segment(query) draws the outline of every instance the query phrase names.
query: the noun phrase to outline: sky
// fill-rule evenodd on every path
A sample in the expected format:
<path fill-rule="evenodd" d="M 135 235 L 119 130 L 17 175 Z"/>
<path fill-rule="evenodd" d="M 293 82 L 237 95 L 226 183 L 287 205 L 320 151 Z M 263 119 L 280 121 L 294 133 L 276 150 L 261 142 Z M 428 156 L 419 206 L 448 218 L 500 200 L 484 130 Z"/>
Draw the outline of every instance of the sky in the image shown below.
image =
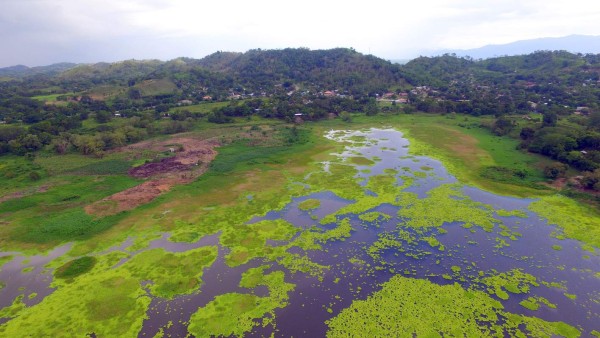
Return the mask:
<path fill-rule="evenodd" d="M 290 47 L 306 47 L 312 49 L 325 49 L 339 47 L 351 47 L 362 53 L 375 55 L 387 59 L 409 59 L 434 50 L 475 48 L 491 44 L 501 44 L 521 40 L 545 37 L 557 37 L 575 34 L 600 35 L 600 0 L 429 0 L 423 1 L 299 0 L 222 0 L 218 1 L 186 0 L 1 0 L 0 5 L 0 67 L 15 65 L 39 66 L 60 62 L 91 63 L 104 61 L 111 62 L 128 59 L 154 59 L 167 60 L 182 56 L 200 58 L 217 51 L 233 51 L 242 52 L 252 49 L 278 49 Z"/>

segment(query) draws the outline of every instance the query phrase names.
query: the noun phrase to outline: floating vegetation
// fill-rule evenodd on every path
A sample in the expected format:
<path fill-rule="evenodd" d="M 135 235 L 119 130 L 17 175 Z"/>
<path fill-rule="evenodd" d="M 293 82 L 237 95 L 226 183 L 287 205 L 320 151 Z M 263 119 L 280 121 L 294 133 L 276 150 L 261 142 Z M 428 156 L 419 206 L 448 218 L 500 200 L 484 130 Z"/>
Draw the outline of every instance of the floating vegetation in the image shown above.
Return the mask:
<path fill-rule="evenodd" d="M 380 222 L 385 221 L 391 220 L 391 216 L 387 214 L 379 212 L 368 212 L 359 215 L 359 219 L 364 222 L 362 223 L 365 224 L 370 224 L 378 226 Z"/>
<path fill-rule="evenodd" d="M 152 282 L 147 287 L 153 295 L 165 298 L 173 298 L 174 296 L 192 292 L 198 288 L 201 282 L 201 276 L 205 267 L 212 265 L 217 256 L 217 248 L 214 246 L 208 246 L 180 253 L 170 253 L 161 248 L 149 250 L 143 252 L 137 255 L 127 262 L 124 267 L 130 271 L 133 277 L 143 280 L 148 280 Z"/>
<path fill-rule="evenodd" d="M 490 294 L 494 294 L 499 298 L 505 300 L 509 298 L 508 292 L 515 294 L 529 293 L 531 286 L 538 287 L 540 285 L 536 277 L 530 274 L 526 273 L 519 269 L 514 269 L 509 271 L 500 273 L 493 271 L 487 276 L 483 277 L 478 280 L 481 284 L 487 286 L 487 292 Z"/>
<path fill-rule="evenodd" d="M 460 185 L 454 184 L 445 184 L 433 189 L 428 192 L 428 196 L 423 199 L 416 199 L 408 202 L 404 207 L 399 210 L 398 215 L 404 219 L 404 225 L 412 227 L 439 227 L 446 223 L 459 222 L 469 225 L 474 225 L 482 227 L 485 231 L 491 231 L 500 221 L 493 217 L 494 211 L 490 207 L 478 202 L 473 201 L 460 191 Z"/>
<path fill-rule="evenodd" d="M 188 331 L 197 337 L 216 336 L 236 336 L 240 337 L 249 332 L 256 326 L 260 325 L 265 326 L 273 321 L 275 309 L 287 306 L 289 292 L 294 291 L 295 285 L 285 282 L 285 273 L 280 271 L 264 274 L 268 266 L 262 266 L 257 268 L 249 269 L 242 277 L 240 287 L 251 288 L 261 285 L 266 286 L 269 291 L 269 296 L 261 297 L 252 294 L 230 293 L 216 296 L 214 300 L 201 308 L 191 316 Z"/>
<path fill-rule="evenodd" d="M 319 208 L 321 204 L 321 201 L 317 199 L 308 199 L 299 203 L 298 206 L 299 209 L 305 211 L 313 210 Z"/>
<path fill-rule="evenodd" d="M 545 196 L 530 204 L 529 209 L 534 212 L 547 219 L 549 223 L 556 225 L 562 229 L 566 237 L 576 239 L 582 242 L 595 246 L 596 248 L 600 247 L 600 227 L 597 225 L 600 224 L 600 215 L 597 211 L 583 205 L 569 198 L 559 195 L 553 195 L 551 196 Z"/>
<path fill-rule="evenodd" d="M 355 301 L 327 323 L 329 327 L 327 337 L 368 336 L 394 336 L 398 337 L 417 336 L 502 336 L 504 332 L 512 336 L 547 337 L 551 335 L 561 335 L 567 337 L 578 337 L 580 333 L 578 329 L 562 322 L 549 322 L 536 318 L 513 314 L 505 312 L 500 302 L 496 301 L 483 292 L 464 289 L 457 284 L 440 286 L 425 280 L 408 278 L 396 275 L 383 285 L 382 289 L 363 300 Z"/>
<path fill-rule="evenodd" d="M 355 157 L 350 157 L 348 158 L 350 162 L 350 163 L 361 166 L 371 166 L 375 164 L 375 162 L 374 161 L 364 157 L 359 157 L 353 156 Z"/>
<path fill-rule="evenodd" d="M 532 296 L 520 302 L 519 304 L 524 307 L 530 310 L 534 311 L 539 309 L 540 305 L 540 304 L 544 304 L 550 308 L 552 309 L 556 309 L 556 305 L 547 300 L 546 298 L 542 297 L 534 297 Z"/>
<path fill-rule="evenodd" d="M 13 256 L 11 255 L 7 255 L 9 256 L 4 256 L 0 257 L 0 272 L 3 266 L 4 265 L 9 262 L 13 259 Z"/>
<path fill-rule="evenodd" d="M 133 225 L 122 233 L 117 250 L 108 249 L 113 243 L 77 242 L 72 250 L 45 266 L 47 272 L 54 268 L 53 292 L 43 298 L 27 286 L 11 297 L 0 311 L 0 317 L 12 319 L 0 326 L 0 336 L 84 336 L 92 332 L 97 336 L 175 336 L 185 332 L 197 336 L 291 335 L 323 336 L 323 322 L 328 319 L 329 336 L 488 336 L 573 337 L 590 331 L 600 297 L 597 292 L 567 288 L 598 281 L 596 243 L 587 246 L 586 265 L 579 266 L 563 259 L 555 239 L 531 233 L 535 225 L 546 224 L 535 218 L 534 212 L 556 223 L 573 222 L 555 235 L 560 238 L 583 236 L 593 224 L 585 222 L 582 231 L 575 226 L 587 211 L 561 197 L 542 198 L 527 209 L 529 201 L 491 195 L 482 197 L 470 194 L 440 167 L 422 156 L 402 156 L 407 150 L 398 132 L 392 130 L 330 131 L 326 137 L 337 142 L 338 154 L 329 155 L 331 147 L 314 157 L 298 156 L 295 166 L 273 157 L 273 163 L 260 162 L 266 171 L 234 171 L 233 160 L 229 175 L 201 179 L 172 193 L 179 199 L 165 199 L 138 211 Z M 565 310 L 564 301 L 591 316 L 568 320 L 570 325 L 551 321 L 547 309 Z M 16 275 L 46 273 L 30 260 L 17 265 Z M 310 318 L 299 332 L 293 323 L 297 318 Z M 547 276 L 558 271 L 555 281 L 547 282 L 536 276 Z M 542 307 L 538 318 L 521 315 Z M 585 282 L 571 283 L 571 271 Z M 343 310 L 339 307 L 358 297 L 362 298 Z M 0 269 L 13 257 L 0 257 Z M 501 266 L 508 271 L 485 270 L 491 266 Z M 569 242 L 563 242 L 565 253 L 573 250 Z M 511 269 L 511 259 L 518 260 L 519 269 Z M 495 201 L 505 209 L 494 210 Z M 501 258 L 501 265 L 490 265 Z M 579 250 L 572 257 L 582 257 Z"/>
<path fill-rule="evenodd" d="M 97 260 L 95 257 L 88 256 L 84 256 L 68 262 L 62 266 L 57 269 L 54 274 L 58 278 L 73 278 L 85 273 L 92 269 L 95 264 L 96 264 Z"/>

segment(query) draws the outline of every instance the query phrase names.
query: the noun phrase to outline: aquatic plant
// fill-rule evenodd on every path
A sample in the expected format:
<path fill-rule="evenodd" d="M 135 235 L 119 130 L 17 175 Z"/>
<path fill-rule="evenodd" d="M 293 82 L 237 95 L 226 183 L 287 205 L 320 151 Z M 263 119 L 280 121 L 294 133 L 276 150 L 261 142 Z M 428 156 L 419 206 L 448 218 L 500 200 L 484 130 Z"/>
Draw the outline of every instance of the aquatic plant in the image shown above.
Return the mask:
<path fill-rule="evenodd" d="M 568 337 L 577 337 L 580 333 L 577 329 L 562 322 L 549 322 L 539 319 L 505 312 L 502 305 L 483 292 L 464 289 L 457 284 L 445 285 L 437 285 L 426 280 L 408 278 L 396 275 L 383 285 L 381 290 L 371 295 L 365 300 L 354 301 L 349 307 L 341 311 L 338 315 L 327 322 L 328 328 L 327 337 L 370 336 L 394 336 L 398 337 L 415 336 L 503 336 L 503 332 L 509 332 L 511 336 L 545 337 L 556 334 Z"/>

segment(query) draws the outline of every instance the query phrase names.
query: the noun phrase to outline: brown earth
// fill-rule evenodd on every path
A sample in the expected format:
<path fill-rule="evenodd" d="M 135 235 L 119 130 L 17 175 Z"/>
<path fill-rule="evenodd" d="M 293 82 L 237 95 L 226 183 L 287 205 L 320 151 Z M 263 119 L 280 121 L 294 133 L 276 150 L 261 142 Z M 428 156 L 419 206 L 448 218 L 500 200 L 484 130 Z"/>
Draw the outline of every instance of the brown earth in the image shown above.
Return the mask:
<path fill-rule="evenodd" d="M 175 137 L 162 141 L 150 140 L 120 148 L 115 151 L 135 153 L 143 150 L 160 151 L 174 151 L 174 156 L 161 159 L 160 161 L 147 163 L 129 170 L 129 175 L 138 178 L 143 178 L 148 180 L 136 186 L 112 195 L 85 207 L 86 213 L 101 216 L 106 216 L 133 209 L 149 202 L 177 185 L 190 183 L 207 170 L 210 163 L 216 157 L 217 153 L 214 149 L 220 143 L 214 139 L 203 140 L 190 137 Z"/>

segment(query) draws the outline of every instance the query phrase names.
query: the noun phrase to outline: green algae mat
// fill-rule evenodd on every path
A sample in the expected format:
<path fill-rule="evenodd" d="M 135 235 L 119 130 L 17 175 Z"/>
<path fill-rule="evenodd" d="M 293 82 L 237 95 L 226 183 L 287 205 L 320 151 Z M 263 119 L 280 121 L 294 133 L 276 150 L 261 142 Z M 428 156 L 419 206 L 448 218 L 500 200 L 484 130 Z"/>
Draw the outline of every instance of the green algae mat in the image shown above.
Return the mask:
<path fill-rule="evenodd" d="M 526 198 L 499 196 L 462 183 L 438 160 L 422 155 L 423 145 L 411 144 L 398 129 L 329 130 L 295 153 L 283 153 L 220 175 L 213 173 L 131 213 L 117 217 L 117 225 L 93 237 L 75 240 L 41 254 L 12 251 L 0 252 L 0 336 L 186 337 L 234 336 L 239 337 L 288 336 L 329 337 L 482 337 L 586 337 L 600 334 L 600 214 L 560 195 Z M 420 156 L 411 154 L 411 146 L 420 147 Z M 90 220 L 91 225 L 103 224 L 98 220 Z"/>

